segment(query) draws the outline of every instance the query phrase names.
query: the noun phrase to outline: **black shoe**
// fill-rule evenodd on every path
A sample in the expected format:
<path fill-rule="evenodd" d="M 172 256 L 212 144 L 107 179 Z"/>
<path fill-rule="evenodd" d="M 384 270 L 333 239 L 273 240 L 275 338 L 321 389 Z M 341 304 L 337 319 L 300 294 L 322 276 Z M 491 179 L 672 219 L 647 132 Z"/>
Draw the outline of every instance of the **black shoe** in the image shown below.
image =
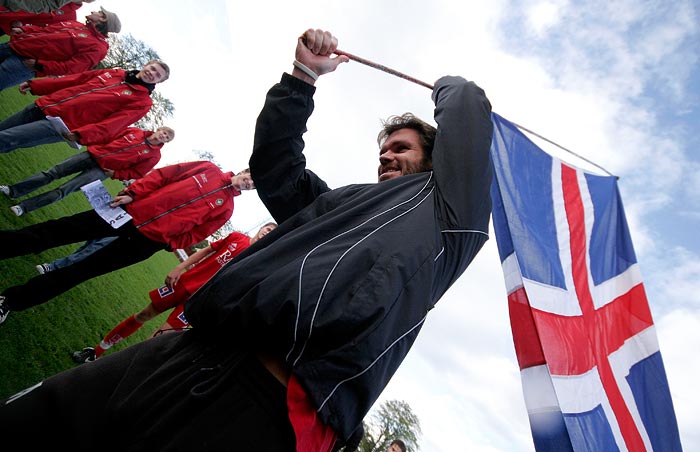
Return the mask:
<path fill-rule="evenodd" d="M 84 363 L 91 362 L 95 361 L 96 357 L 95 349 L 92 347 L 86 347 L 79 351 L 73 352 L 71 356 L 74 362 L 79 363 Z"/>
<path fill-rule="evenodd" d="M 5 301 L 6 300 L 5 296 L 0 295 L 0 324 L 4 323 L 6 319 L 10 312 L 10 309 L 6 306 Z"/>

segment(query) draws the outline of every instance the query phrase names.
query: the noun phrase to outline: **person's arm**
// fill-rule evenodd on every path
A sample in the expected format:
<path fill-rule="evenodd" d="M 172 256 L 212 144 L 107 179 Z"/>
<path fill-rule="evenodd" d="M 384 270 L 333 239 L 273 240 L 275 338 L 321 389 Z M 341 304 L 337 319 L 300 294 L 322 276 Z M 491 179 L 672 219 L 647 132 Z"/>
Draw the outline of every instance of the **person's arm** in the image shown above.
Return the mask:
<path fill-rule="evenodd" d="M 441 219 L 449 229 L 479 231 L 487 233 L 491 207 L 489 191 L 492 177 L 492 166 L 489 153 L 493 130 L 491 119 L 491 106 L 483 90 L 473 83 L 459 77 L 441 77 L 436 83 L 432 96 L 435 103 L 435 120 L 438 125 L 438 131 L 432 156 L 434 173 L 440 202 L 440 211 Z"/>
<path fill-rule="evenodd" d="M 37 76 L 60 75 L 75 73 L 89 70 L 102 60 L 106 56 L 109 47 L 107 43 L 93 39 L 77 39 L 75 43 L 76 47 L 73 54 L 69 59 L 61 61 L 45 60 L 42 59 L 35 67 L 37 72 Z"/>
<path fill-rule="evenodd" d="M 166 276 L 165 283 L 168 287 L 172 288 L 176 286 L 179 281 L 180 277 L 190 266 L 199 262 L 210 255 L 213 251 L 213 247 L 209 245 L 204 248 L 199 249 L 185 260 L 179 264 Z"/>
<path fill-rule="evenodd" d="M 138 179 L 143 177 L 159 163 L 161 157 L 160 153 L 156 151 L 152 151 L 147 154 L 147 157 L 137 161 L 131 165 L 123 168 L 118 168 L 114 170 L 113 175 L 109 176 L 114 179 L 123 180 Z M 136 155 L 134 159 L 139 158 Z"/>
<path fill-rule="evenodd" d="M 207 217 L 202 219 L 200 224 L 196 225 L 187 231 L 177 235 L 168 236 L 168 244 L 171 249 L 185 249 L 190 246 L 199 242 L 212 234 L 222 226 L 230 219 L 233 212 L 232 208 L 230 209 L 215 209 L 216 213 Z"/>
<path fill-rule="evenodd" d="M 166 166 L 153 170 L 127 187 L 123 192 L 135 199 L 139 199 L 172 182 L 178 181 L 190 177 L 207 170 L 210 165 L 216 167 L 212 164 L 197 162 L 186 162 Z"/>
<path fill-rule="evenodd" d="M 310 203 L 320 194 L 329 190 L 327 184 L 311 171 L 306 169 L 306 161 L 303 154 L 304 144 L 302 137 L 306 130 L 306 122 L 314 109 L 313 97 L 316 88 L 308 83 L 309 79 L 304 72 L 294 66 L 293 75 L 283 74 L 281 81 L 269 90 L 264 106 L 257 120 L 253 150 L 249 163 L 258 194 L 275 221 L 280 223 Z M 331 58 L 332 51 L 337 47 L 337 41 L 331 35 L 319 30 L 308 30 L 297 42 L 296 59 L 318 75 L 333 71 L 342 62 L 347 61 L 347 57 Z M 310 43 L 311 48 L 307 47 L 305 42 Z"/>
<path fill-rule="evenodd" d="M 72 1 L 72 0 L 6 0 L 2 2 L 4 7 L 11 11 L 26 11 L 32 13 L 48 13 L 59 9 L 64 5 Z"/>
<path fill-rule="evenodd" d="M 148 102 L 142 102 L 138 101 L 129 105 L 123 105 L 116 107 L 112 114 L 99 122 L 87 124 L 81 127 L 71 130 L 71 132 L 79 134 L 79 143 L 85 145 L 102 144 L 107 143 L 117 138 L 122 131 L 133 124 L 147 114 L 151 107 L 152 103 L 149 97 Z"/>
<path fill-rule="evenodd" d="M 59 77 L 49 77 L 37 78 L 27 81 L 27 86 L 31 93 L 38 96 L 42 96 L 66 88 L 82 84 L 91 79 L 99 74 L 104 73 L 105 69 L 87 71 L 76 74 L 67 75 Z"/>

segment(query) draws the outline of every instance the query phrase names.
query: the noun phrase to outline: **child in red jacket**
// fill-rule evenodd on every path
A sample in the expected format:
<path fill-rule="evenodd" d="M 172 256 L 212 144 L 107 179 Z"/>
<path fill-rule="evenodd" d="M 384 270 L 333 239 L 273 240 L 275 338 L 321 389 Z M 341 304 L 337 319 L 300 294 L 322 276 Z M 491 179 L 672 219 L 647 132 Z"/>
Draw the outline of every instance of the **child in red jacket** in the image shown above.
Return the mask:
<path fill-rule="evenodd" d="M 124 181 L 142 178 L 160 162 L 162 146 L 174 138 L 175 132 L 171 127 L 160 127 L 154 131 L 143 130 L 135 127 L 130 127 L 117 139 L 107 144 L 90 146 L 87 151 L 76 154 L 47 170 L 39 172 L 19 182 L 8 186 L 0 184 L 0 191 L 12 198 L 19 198 L 64 177 L 76 174 L 73 178 L 53 189 L 23 200 L 10 208 L 17 216 L 33 211 L 62 199 L 68 195 L 79 190 L 82 186 L 96 180 L 103 180 L 107 178 Z"/>

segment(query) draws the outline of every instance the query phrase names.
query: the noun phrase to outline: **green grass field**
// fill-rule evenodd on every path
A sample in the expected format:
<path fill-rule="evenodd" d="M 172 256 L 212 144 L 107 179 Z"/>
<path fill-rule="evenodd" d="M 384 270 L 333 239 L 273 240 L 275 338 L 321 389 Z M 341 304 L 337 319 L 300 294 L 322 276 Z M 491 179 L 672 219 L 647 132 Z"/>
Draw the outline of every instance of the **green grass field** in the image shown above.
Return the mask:
<path fill-rule="evenodd" d="M 86 282 L 42 305 L 20 312 L 12 312 L 5 323 L 0 326 L 0 398 L 4 398 L 49 376 L 76 365 L 70 358 L 70 353 L 89 345 L 93 346 L 119 321 L 144 307 L 149 302 L 147 292 L 161 285 L 166 275 L 178 262 L 173 253 L 162 251 L 145 261 Z M 63 142 L 50 145 L 17 150 L 0 156 L 0 184 L 8 185 L 61 162 L 76 151 Z M 33 224 L 83 211 L 91 208 L 82 193 L 77 192 L 58 202 L 18 218 L 8 208 L 15 203 L 0 193 L 0 229 L 17 229 Z M 13 285 L 20 284 L 37 275 L 34 265 L 70 254 L 79 244 L 51 249 L 37 255 L 29 255 L 0 261 L 0 292 Z M 20 110 L 33 100 L 32 96 L 20 94 L 15 86 L 0 92 L 0 120 Z M 148 338 L 167 317 L 165 312 L 123 342 L 112 348 L 110 352 Z M 123 186 L 117 181 L 107 180 L 105 184 L 113 195 Z M 59 183 L 42 189 L 46 191 Z"/>

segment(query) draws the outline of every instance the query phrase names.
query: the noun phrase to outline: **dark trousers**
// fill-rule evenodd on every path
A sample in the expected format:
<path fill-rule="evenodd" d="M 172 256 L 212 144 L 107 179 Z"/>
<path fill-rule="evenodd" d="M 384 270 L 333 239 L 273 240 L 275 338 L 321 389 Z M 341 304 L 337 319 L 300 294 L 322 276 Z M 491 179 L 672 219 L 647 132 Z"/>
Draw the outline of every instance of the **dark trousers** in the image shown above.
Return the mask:
<path fill-rule="evenodd" d="M 57 450 L 134 452 L 173 451 L 291 452 L 295 450 L 295 437 L 287 415 L 286 390 L 260 363 L 252 352 L 235 341 L 208 342 L 197 329 L 185 332 L 164 334 L 50 377 L 33 390 L 0 402 L 0 423 L 3 427 L 3 442 L 19 444 L 26 450 Z"/>
<path fill-rule="evenodd" d="M 33 253 L 37 253 L 57 246 L 105 237 L 118 236 L 114 241 L 73 265 L 37 276 L 22 284 L 5 289 L 2 293 L 6 298 L 5 304 L 13 311 L 20 311 L 48 301 L 62 293 L 89 279 L 120 269 L 147 259 L 158 251 L 165 248 L 164 244 L 149 239 L 138 231 L 131 222 L 115 230 L 93 211 L 91 210 L 71 216 L 49 221 L 13 231 L 0 231 L 0 258 L 6 258 Z"/>

